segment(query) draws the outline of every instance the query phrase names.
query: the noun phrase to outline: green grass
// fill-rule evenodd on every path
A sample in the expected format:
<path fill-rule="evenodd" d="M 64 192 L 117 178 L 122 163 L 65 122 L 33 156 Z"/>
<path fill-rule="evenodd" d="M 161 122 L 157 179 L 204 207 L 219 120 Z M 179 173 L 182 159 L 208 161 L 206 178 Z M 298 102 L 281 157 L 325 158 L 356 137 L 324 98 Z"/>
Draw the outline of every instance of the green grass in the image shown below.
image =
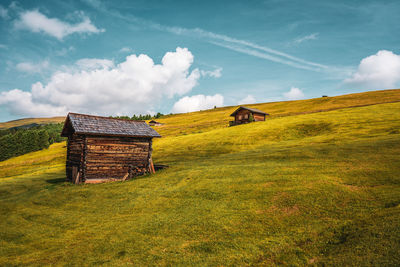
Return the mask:
<path fill-rule="evenodd" d="M 0 265 L 178 265 L 182 266 L 199 265 L 225 266 L 234 265 L 362 265 L 391 266 L 400 265 L 400 102 L 352 108 L 338 109 L 328 106 L 331 111 L 317 112 L 320 99 L 296 102 L 275 103 L 285 116 L 274 115 L 267 121 L 232 127 L 222 126 L 231 108 L 171 116 L 164 119 L 169 127 L 156 127 L 165 136 L 154 141 L 154 161 L 170 165 L 168 169 L 130 181 L 93 185 L 74 185 L 64 182 L 65 144 L 54 144 L 50 149 L 21 156 L 0 163 Z M 381 101 L 388 92 L 383 90 L 381 98 L 376 92 L 364 94 L 360 98 Z M 354 95 L 352 101 L 346 100 L 347 107 L 358 105 L 360 95 Z M 205 123 L 210 114 L 220 126 L 214 127 Z M 298 110 L 305 102 L 308 106 L 306 112 Z M 198 122 L 194 128 L 188 127 L 190 120 Z"/>

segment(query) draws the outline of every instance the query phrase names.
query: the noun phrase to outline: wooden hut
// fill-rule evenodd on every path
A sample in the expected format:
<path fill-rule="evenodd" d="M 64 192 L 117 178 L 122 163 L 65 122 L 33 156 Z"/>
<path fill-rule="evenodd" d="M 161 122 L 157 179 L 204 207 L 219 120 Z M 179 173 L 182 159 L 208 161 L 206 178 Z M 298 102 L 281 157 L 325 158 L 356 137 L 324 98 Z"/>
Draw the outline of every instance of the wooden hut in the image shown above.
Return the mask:
<path fill-rule="evenodd" d="M 241 106 L 233 112 L 230 116 L 232 116 L 235 118 L 234 121 L 230 121 L 230 126 L 237 125 L 247 123 L 255 121 L 265 121 L 265 119 L 266 115 L 270 115 L 269 114 L 257 109 Z"/>
<path fill-rule="evenodd" d="M 135 176 L 154 171 L 152 163 L 152 137 L 162 137 L 143 121 L 135 121 L 88 115 L 72 113 L 68 113 L 61 135 L 68 138 L 67 145 L 66 175 L 68 181 L 75 183 L 94 183 L 112 180 L 124 180 L 129 179 Z"/>

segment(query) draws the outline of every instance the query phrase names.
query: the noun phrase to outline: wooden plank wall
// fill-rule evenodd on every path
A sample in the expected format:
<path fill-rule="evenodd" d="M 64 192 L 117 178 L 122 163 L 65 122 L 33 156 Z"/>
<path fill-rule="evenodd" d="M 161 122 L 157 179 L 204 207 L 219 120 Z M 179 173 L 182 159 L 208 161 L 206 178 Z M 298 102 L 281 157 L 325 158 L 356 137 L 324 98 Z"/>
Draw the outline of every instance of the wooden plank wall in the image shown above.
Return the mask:
<path fill-rule="evenodd" d="M 147 172 L 149 167 L 149 160 L 151 156 L 151 138 L 138 138 L 116 137 L 107 137 L 87 136 L 86 141 L 85 164 L 85 177 L 86 181 L 93 179 L 123 179 L 128 173 L 128 179 L 134 176 L 143 174 Z"/>
<path fill-rule="evenodd" d="M 74 183 L 73 170 L 74 167 L 78 169 L 79 173 L 79 175 L 82 180 L 83 175 L 84 149 L 85 137 L 80 135 L 73 134 L 68 138 L 67 145 L 67 153 L 66 172 L 67 180 Z"/>
<path fill-rule="evenodd" d="M 250 112 L 248 110 L 242 109 L 243 110 L 239 110 L 235 115 L 235 121 L 248 121 L 248 117 L 246 120 L 245 115 L 248 114 L 249 116 Z M 239 119 L 239 116 L 241 116 L 241 119 Z"/>
<path fill-rule="evenodd" d="M 255 121 L 265 121 L 265 116 L 263 114 L 259 114 L 255 113 L 253 115 Z"/>

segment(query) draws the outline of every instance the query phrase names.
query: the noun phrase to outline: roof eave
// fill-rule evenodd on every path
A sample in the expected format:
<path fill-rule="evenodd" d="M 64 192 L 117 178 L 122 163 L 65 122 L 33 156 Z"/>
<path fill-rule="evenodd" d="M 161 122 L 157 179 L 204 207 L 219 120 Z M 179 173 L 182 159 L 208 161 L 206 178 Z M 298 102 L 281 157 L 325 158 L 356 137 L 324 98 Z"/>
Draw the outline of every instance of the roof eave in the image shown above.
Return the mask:
<path fill-rule="evenodd" d="M 148 135 L 136 135 L 120 134 L 116 134 L 100 133 L 82 132 L 74 132 L 77 134 L 84 135 L 101 136 L 105 136 L 122 137 L 131 137 L 148 138 L 160 138 L 163 136 L 159 135 L 150 136 Z"/>

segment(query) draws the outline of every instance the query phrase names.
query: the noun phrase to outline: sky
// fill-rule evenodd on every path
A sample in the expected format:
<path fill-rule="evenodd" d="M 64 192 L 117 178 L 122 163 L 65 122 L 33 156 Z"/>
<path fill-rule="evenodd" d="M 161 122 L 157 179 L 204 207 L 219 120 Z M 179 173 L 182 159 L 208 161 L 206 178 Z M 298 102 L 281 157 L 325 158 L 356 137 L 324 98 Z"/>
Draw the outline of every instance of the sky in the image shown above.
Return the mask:
<path fill-rule="evenodd" d="M 0 121 L 31 117 L 65 116 L 69 112 L 110 116 L 122 115 L 187 112 L 231 105 L 302 99 L 400 87 L 400 1 L 340 0 L 331 1 L 315 0 L 296 1 L 280 0 L 225 1 L 133 0 L 106 1 L 102 0 L 30 1 L 16 1 L 0 0 Z"/>

